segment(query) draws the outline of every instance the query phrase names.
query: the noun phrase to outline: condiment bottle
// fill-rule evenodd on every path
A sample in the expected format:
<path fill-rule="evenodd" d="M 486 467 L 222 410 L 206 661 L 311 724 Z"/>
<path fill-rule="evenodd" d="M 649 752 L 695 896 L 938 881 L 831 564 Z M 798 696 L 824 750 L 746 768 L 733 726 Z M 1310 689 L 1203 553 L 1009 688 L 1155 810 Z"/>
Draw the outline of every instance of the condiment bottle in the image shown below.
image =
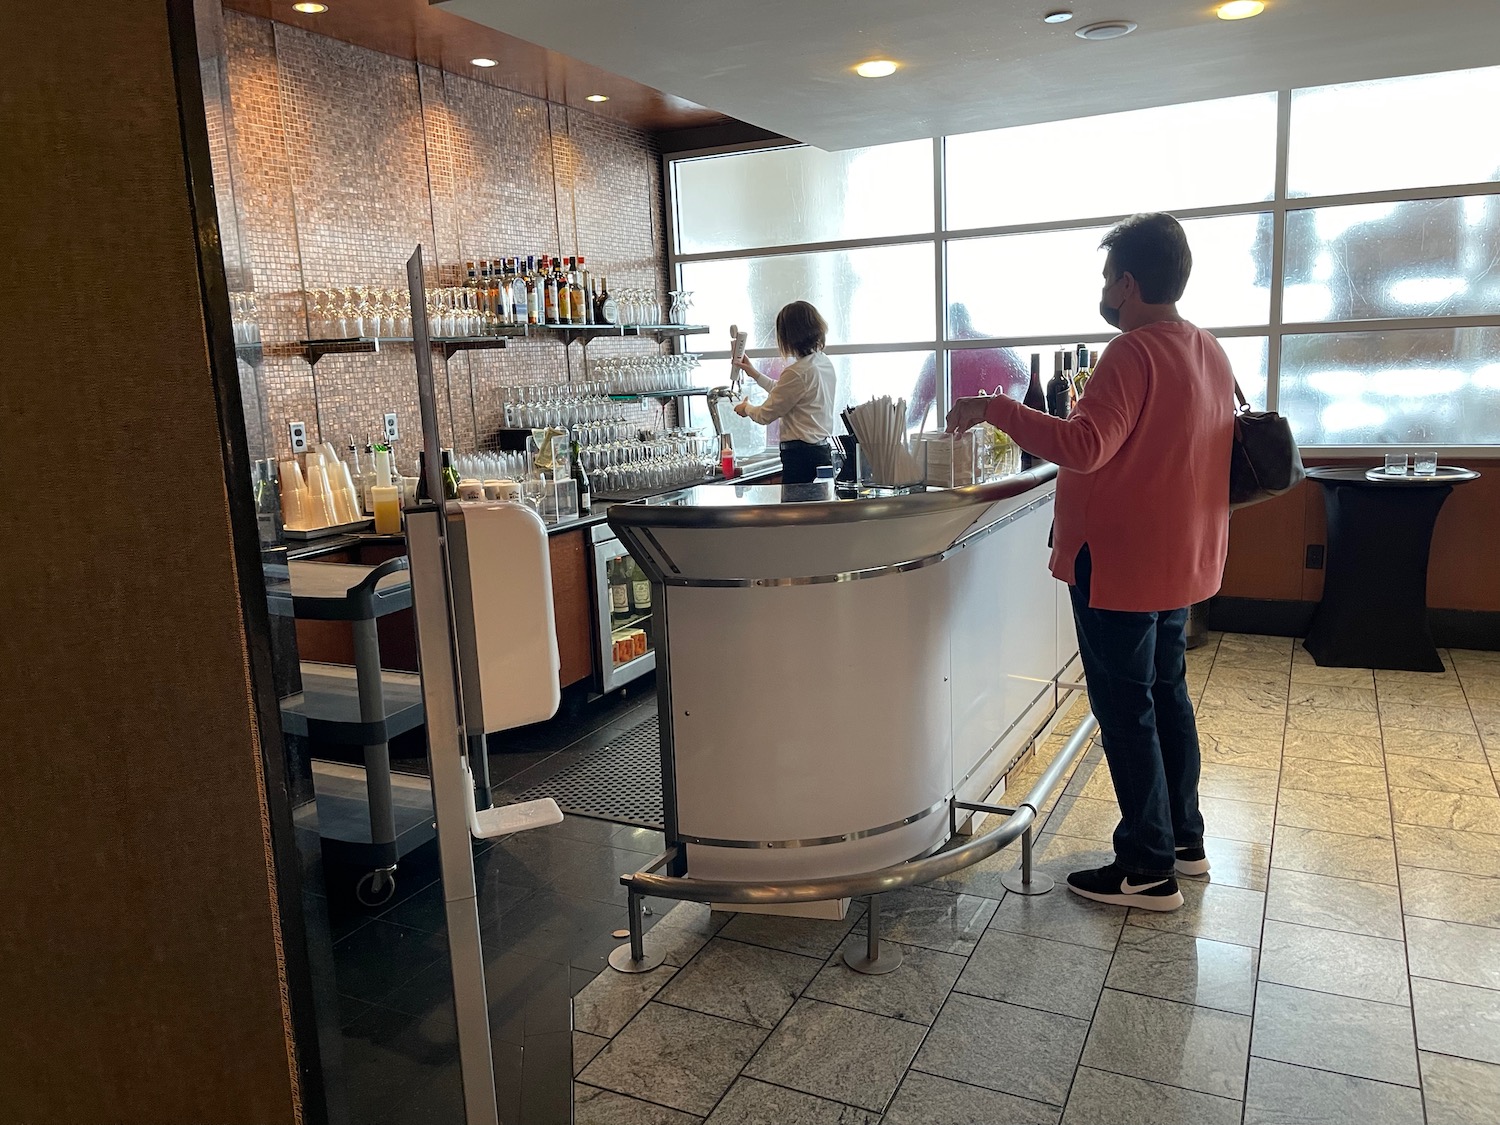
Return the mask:
<path fill-rule="evenodd" d="M 401 524 L 399 490 L 393 485 L 389 449 L 381 448 L 376 450 L 375 457 L 377 483 L 372 487 L 370 492 L 376 533 L 389 535 L 400 534 Z"/>

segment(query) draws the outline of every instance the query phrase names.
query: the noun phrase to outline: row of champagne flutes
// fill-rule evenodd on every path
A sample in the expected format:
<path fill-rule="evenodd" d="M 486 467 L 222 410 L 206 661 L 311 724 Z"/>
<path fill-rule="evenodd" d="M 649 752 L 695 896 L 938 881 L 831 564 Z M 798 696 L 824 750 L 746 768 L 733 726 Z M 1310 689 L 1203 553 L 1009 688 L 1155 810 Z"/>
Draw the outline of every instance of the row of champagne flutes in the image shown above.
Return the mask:
<path fill-rule="evenodd" d="M 460 477 L 481 480 L 520 480 L 526 476 L 530 466 L 527 452 L 521 451 L 511 452 L 490 451 L 455 455 L 455 466 Z"/>
<path fill-rule="evenodd" d="M 614 356 L 597 359 L 591 365 L 591 374 L 594 379 L 604 382 L 611 394 L 635 394 L 668 391 L 693 386 L 693 370 L 698 366 L 699 358 L 696 354 L 671 355 L 654 353 L 644 355 Z"/>
<path fill-rule="evenodd" d="M 711 438 L 699 431 L 675 429 L 659 435 L 645 435 L 642 439 L 580 445 L 582 460 L 595 492 L 605 496 L 647 490 L 662 490 L 700 482 L 710 474 L 715 464 L 715 445 Z"/>
<path fill-rule="evenodd" d="M 617 427 L 627 422 L 638 410 L 633 405 L 614 401 L 608 397 L 611 392 L 603 380 L 590 379 L 562 384 L 534 384 L 507 386 L 501 388 L 506 428 L 572 427 L 582 425 L 603 424 Z"/>
<path fill-rule="evenodd" d="M 316 339 L 327 338 L 340 339 L 360 337 L 406 338 L 412 335 L 410 295 L 405 289 L 369 286 L 313 287 L 305 292 L 310 335 Z M 433 302 L 429 293 L 429 306 Z"/>

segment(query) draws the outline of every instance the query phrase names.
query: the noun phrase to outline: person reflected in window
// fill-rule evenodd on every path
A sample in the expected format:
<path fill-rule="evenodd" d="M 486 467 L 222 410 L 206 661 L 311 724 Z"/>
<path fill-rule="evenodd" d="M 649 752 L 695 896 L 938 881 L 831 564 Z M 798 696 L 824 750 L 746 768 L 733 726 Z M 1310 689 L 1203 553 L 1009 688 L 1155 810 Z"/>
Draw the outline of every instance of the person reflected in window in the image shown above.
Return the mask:
<path fill-rule="evenodd" d="M 984 394 L 1006 394 L 1019 400 L 1023 397 L 1029 381 L 1029 371 L 1007 348 L 954 350 L 950 352 L 951 394 L 953 399 Z M 936 401 L 937 377 L 937 357 L 929 357 L 919 374 L 908 405 L 907 431 L 920 430 Z M 990 334 L 975 330 L 966 303 L 956 302 L 949 306 L 950 340 L 974 340 L 988 338 Z"/>
<path fill-rule="evenodd" d="M 1062 420 L 1005 397 L 958 399 L 948 417 L 948 430 L 959 433 L 988 420 L 1033 454 L 1058 464 L 1051 573 L 1069 585 L 1082 662 L 1122 818 L 1114 833 L 1114 863 L 1068 875 L 1070 890 L 1095 901 L 1159 911 L 1174 910 L 1184 902 L 1175 875 L 1205 875 L 1209 868 L 1198 796 L 1200 755 L 1193 708 L 1184 677 L 1188 606 L 1212 597 L 1221 584 L 1228 543 L 1228 479 L 1233 430 L 1234 379 L 1227 356 L 1213 336 L 1181 318 L 1176 306 L 1187 284 L 1193 260 L 1182 228 L 1172 216 L 1159 213 L 1133 216 L 1108 232 L 1100 315 L 1123 333 L 1107 346 L 1074 413 Z"/>
<path fill-rule="evenodd" d="M 833 465 L 832 437 L 837 426 L 835 369 L 824 351 L 828 325 L 815 307 L 806 301 L 795 301 L 783 307 L 776 317 L 776 337 L 781 356 L 794 359 L 774 380 L 760 372 L 748 358 L 741 356 L 735 365 L 768 392 L 768 397 L 757 406 L 744 399 L 734 407 L 735 413 L 765 426 L 780 420 L 780 448 L 783 484 L 807 484 L 815 481 L 817 467 Z"/>

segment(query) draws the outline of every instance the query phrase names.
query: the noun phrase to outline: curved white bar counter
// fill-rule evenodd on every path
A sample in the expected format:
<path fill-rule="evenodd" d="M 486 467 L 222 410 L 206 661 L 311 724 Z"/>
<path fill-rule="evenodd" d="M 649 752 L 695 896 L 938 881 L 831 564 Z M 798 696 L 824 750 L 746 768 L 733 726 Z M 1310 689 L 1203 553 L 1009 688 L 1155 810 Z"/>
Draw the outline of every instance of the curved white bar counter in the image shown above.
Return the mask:
<path fill-rule="evenodd" d="M 1057 685 L 1077 653 L 1066 589 L 1047 572 L 1056 469 L 1046 466 L 989 485 L 896 497 L 809 503 L 784 502 L 782 486 L 708 486 L 610 510 L 610 523 L 653 579 L 667 843 L 682 846 L 687 868 L 672 871 L 698 878 L 775 883 L 860 874 L 928 853 L 949 839 L 949 800 L 983 801 L 1017 753 L 1057 707 Z"/>

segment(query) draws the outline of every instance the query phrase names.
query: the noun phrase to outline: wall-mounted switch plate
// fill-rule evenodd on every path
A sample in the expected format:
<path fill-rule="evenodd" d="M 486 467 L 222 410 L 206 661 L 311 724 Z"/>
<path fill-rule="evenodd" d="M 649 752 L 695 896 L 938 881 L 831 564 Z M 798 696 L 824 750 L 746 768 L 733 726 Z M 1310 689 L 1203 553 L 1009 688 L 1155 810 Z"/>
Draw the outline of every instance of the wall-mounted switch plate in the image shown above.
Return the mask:
<path fill-rule="evenodd" d="M 1305 567 L 1312 570 L 1320 570 L 1324 569 L 1325 553 L 1325 546 L 1320 544 L 1307 545 Z"/>
<path fill-rule="evenodd" d="M 289 427 L 291 449 L 293 453 L 305 453 L 308 449 L 307 429 L 305 423 L 300 421 L 291 421 Z"/>
<path fill-rule="evenodd" d="M 393 412 L 389 412 L 384 415 L 384 435 L 387 442 L 393 442 L 399 439 L 399 427 L 397 414 Z"/>

